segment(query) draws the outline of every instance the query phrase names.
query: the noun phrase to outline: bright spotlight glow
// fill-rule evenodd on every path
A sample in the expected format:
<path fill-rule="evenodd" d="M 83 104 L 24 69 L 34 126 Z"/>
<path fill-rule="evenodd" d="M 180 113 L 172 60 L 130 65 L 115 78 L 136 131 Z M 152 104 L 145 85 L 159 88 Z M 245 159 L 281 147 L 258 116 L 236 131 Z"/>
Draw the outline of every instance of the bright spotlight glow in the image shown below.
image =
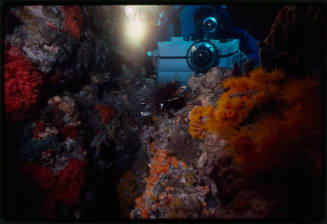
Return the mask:
<path fill-rule="evenodd" d="M 146 27 L 144 23 L 138 20 L 133 20 L 135 21 L 129 21 L 127 25 L 127 33 L 129 40 L 133 42 L 138 43 L 144 38 L 146 31 Z"/>
<path fill-rule="evenodd" d="M 125 9 L 125 14 L 128 18 L 133 19 L 135 19 L 136 15 L 136 11 L 135 11 L 133 6 L 126 6 Z"/>

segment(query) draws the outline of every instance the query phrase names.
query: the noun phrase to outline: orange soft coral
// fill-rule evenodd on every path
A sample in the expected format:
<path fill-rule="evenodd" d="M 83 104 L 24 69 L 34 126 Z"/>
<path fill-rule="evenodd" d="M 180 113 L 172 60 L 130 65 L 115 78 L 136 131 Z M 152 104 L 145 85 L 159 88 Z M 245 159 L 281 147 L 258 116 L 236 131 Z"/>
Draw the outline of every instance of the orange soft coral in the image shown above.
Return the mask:
<path fill-rule="evenodd" d="M 269 117 L 259 120 L 256 124 L 256 128 L 252 130 L 241 131 L 236 133 L 231 140 L 231 147 L 236 159 L 244 170 L 249 173 L 268 172 L 272 172 L 275 170 L 287 170 L 291 168 L 302 166 L 302 159 L 306 157 L 319 158 L 320 151 L 322 146 L 322 119 L 321 109 L 316 108 L 312 103 L 308 104 L 304 103 L 303 107 L 296 106 L 285 109 L 282 113 L 281 119 Z M 311 165 L 316 164 L 313 160 Z"/>
<path fill-rule="evenodd" d="M 273 84 L 280 82 L 286 75 L 281 71 L 274 71 L 270 73 L 266 73 L 260 68 L 252 71 L 249 77 L 241 77 L 226 79 L 223 85 L 228 90 L 218 99 L 216 108 L 214 110 L 211 106 L 199 107 L 195 107 L 190 114 L 190 126 L 189 131 L 192 137 L 196 137 L 203 139 L 206 131 L 213 133 L 219 133 L 226 137 L 228 136 L 232 136 L 234 131 L 239 129 L 240 124 L 249 116 L 249 113 L 262 104 L 270 101 L 279 95 L 279 88 Z"/>
<path fill-rule="evenodd" d="M 201 107 L 194 107 L 190 113 L 189 117 L 190 121 L 189 132 L 190 133 L 192 137 L 197 138 L 203 139 L 204 136 L 206 131 L 208 131 L 212 116 L 213 110 L 214 112 L 214 107 L 212 106 L 205 106 Z"/>
<path fill-rule="evenodd" d="M 252 71 L 249 77 L 241 77 L 228 79 L 224 82 L 224 86 L 229 89 L 217 100 L 217 105 L 214 111 L 206 114 L 206 119 L 211 121 L 210 124 L 201 121 L 202 111 L 206 111 L 206 107 L 197 107 L 191 115 L 190 130 L 190 134 L 194 137 L 202 138 L 207 132 L 216 134 L 220 134 L 230 142 L 229 146 L 236 160 L 247 173 L 269 172 L 278 169 L 285 169 L 301 166 L 302 157 L 316 158 L 313 160 L 318 161 L 321 154 L 322 138 L 322 104 L 321 97 L 322 93 L 319 81 L 307 78 L 297 79 L 285 79 L 285 74 L 281 71 L 265 72 L 261 69 L 257 69 Z M 251 116 L 251 125 L 248 123 Z"/>

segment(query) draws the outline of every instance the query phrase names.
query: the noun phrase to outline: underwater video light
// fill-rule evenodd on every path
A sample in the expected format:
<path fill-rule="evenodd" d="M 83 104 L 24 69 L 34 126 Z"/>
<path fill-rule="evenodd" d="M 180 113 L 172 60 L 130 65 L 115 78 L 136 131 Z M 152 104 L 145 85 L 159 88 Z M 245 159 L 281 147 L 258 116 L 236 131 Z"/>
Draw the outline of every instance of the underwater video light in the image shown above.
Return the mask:
<path fill-rule="evenodd" d="M 135 7 L 137 6 L 126 6 L 125 9 L 125 15 L 127 16 L 126 33 L 129 41 L 130 41 L 136 44 L 140 43 L 145 36 L 146 34 L 146 25 L 142 20 L 141 15 L 139 15 L 138 11 Z"/>
<path fill-rule="evenodd" d="M 215 32 L 215 31 L 217 28 L 218 24 L 216 18 L 212 17 L 209 17 L 205 18 L 202 22 L 202 28 L 204 32 L 205 33 L 207 34 Z"/>
<path fill-rule="evenodd" d="M 146 27 L 144 23 L 138 20 L 134 20 L 136 21 L 131 21 L 127 23 L 127 34 L 130 41 L 138 43 L 143 39 L 146 33 Z"/>

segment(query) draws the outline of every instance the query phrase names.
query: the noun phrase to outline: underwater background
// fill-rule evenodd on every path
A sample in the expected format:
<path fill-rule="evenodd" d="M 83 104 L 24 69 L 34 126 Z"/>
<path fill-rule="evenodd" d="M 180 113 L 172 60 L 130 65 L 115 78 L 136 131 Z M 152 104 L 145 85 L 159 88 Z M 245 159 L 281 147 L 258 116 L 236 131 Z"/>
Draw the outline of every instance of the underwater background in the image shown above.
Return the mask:
<path fill-rule="evenodd" d="M 286 5 L 279 4 L 169 5 L 8 5 L 4 6 L 2 96 L 3 115 L 2 136 L 2 207 L 4 220 L 86 220 L 91 221 L 137 219 L 263 219 L 301 221 L 320 221 L 324 216 L 324 146 L 326 51 L 326 4 L 308 4 Z"/>

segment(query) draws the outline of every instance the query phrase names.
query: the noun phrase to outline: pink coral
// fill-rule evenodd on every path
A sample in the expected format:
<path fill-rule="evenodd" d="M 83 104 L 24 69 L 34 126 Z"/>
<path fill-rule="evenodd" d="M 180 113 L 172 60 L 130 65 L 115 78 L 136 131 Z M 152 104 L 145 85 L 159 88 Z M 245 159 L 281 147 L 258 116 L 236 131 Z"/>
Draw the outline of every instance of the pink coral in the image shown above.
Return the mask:
<path fill-rule="evenodd" d="M 4 68 L 5 82 L 5 116 L 16 122 L 20 122 L 30 118 L 37 102 L 39 93 L 39 88 L 42 83 L 42 76 L 32 64 L 32 63 L 27 60 L 20 51 L 20 50 L 14 47 L 9 48 L 11 49 L 5 51 L 5 64 Z"/>

